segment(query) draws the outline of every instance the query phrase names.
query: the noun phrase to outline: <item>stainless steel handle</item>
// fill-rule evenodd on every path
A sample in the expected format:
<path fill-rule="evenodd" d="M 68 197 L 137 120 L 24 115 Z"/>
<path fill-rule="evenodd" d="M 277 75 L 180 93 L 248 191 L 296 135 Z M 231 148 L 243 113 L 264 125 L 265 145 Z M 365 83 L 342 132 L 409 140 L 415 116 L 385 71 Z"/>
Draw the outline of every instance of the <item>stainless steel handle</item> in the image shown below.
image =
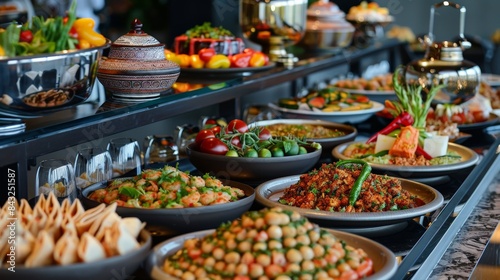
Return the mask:
<path fill-rule="evenodd" d="M 433 30 L 434 22 L 435 10 L 436 8 L 445 7 L 450 7 L 458 9 L 460 12 L 460 16 L 459 37 L 460 37 L 462 41 L 460 43 L 463 49 L 466 49 L 471 47 L 471 43 L 467 41 L 464 35 L 465 17 L 466 12 L 466 8 L 463 6 L 459 5 L 459 4 L 448 1 L 443 1 L 441 2 L 431 6 L 430 13 L 430 19 L 428 39 L 431 44 L 434 40 Z"/>

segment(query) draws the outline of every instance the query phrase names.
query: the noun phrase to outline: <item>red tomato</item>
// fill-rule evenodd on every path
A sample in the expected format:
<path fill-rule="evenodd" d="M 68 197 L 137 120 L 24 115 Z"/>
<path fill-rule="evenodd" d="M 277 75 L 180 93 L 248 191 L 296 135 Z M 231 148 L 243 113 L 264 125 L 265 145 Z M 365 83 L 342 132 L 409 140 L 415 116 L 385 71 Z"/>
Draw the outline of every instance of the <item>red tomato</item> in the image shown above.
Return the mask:
<path fill-rule="evenodd" d="M 24 30 L 20 32 L 19 42 L 24 42 L 31 43 L 33 39 L 33 35 L 31 30 Z"/>
<path fill-rule="evenodd" d="M 210 129 L 201 129 L 196 136 L 195 141 L 195 142 L 199 147 L 205 139 L 211 138 L 215 138 L 215 136 L 214 132 Z"/>
<path fill-rule="evenodd" d="M 210 58 L 216 54 L 215 50 L 212 48 L 203 48 L 199 50 L 198 54 L 201 60 L 205 62 L 206 64 L 210 59 Z"/>
<path fill-rule="evenodd" d="M 262 140 L 269 140 L 267 139 L 271 138 L 271 132 L 266 128 L 262 128 L 259 134 L 259 139 Z"/>
<path fill-rule="evenodd" d="M 245 48 L 243 51 L 243 53 L 254 54 L 252 53 L 256 52 L 254 49 L 250 48 Z"/>
<path fill-rule="evenodd" d="M 233 54 L 230 58 L 231 62 L 231 67 L 238 68 L 244 68 L 249 66 L 250 58 L 251 60 L 252 55 L 247 53 L 242 53 L 234 55 Z"/>
<path fill-rule="evenodd" d="M 213 125 L 215 126 L 211 126 L 209 129 L 213 131 L 214 134 L 219 134 L 221 130 L 221 126 L 217 125 Z"/>
<path fill-rule="evenodd" d="M 480 111 L 473 111 L 470 113 L 472 113 L 474 120 L 474 122 L 483 122 L 489 119 L 486 116 L 485 118 L 484 112 Z"/>
<path fill-rule="evenodd" d="M 251 57 L 250 59 L 249 66 L 252 67 L 261 67 L 267 65 L 269 61 L 269 57 L 265 54 L 261 52 L 254 52 Z"/>
<path fill-rule="evenodd" d="M 244 133 L 248 131 L 248 127 L 246 123 L 243 121 L 239 119 L 232 119 L 228 124 L 226 128 L 226 133 L 231 133 L 236 131 L 242 133 Z"/>
<path fill-rule="evenodd" d="M 451 121 L 458 124 L 462 124 L 466 123 L 466 118 L 464 113 L 456 113 L 458 114 L 453 114 L 451 117 Z"/>
<path fill-rule="evenodd" d="M 214 137 L 215 138 L 208 138 L 203 141 L 200 146 L 200 151 L 206 153 L 220 155 L 225 155 L 229 150 L 226 144 L 219 139 Z"/>
<path fill-rule="evenodd" d="M 360 96 L 356 96 L 356 101 L 359 102 L 364 103 L 368 103 L 370 101 L 368 97 L 363 95 L 358 95 Z"/>
<path fill-rule="evenodd" d="M 240 147 L 240 149 L 242 144 L 241 143 L 240 138 L 239 136 L 235 136 L 231 138 L 230 142 L 233 146 Z"/>

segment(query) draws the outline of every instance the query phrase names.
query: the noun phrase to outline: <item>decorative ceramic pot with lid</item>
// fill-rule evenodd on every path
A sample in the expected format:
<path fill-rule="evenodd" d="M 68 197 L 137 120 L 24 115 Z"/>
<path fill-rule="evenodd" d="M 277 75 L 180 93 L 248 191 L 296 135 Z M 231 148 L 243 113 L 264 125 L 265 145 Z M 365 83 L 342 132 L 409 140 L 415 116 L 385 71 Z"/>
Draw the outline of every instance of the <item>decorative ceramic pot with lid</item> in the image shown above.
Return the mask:
<path fill-rule="evenodd" d="M 114 97 L 125 98 L 146 98 L 157 97 L 161 94 L 169 90 L 177 79 L 180 73 L 180 69 L 179 65 L 170 61 L 165 59 L 164 46 L 159 41 L 142 30 L 142 24 L 137 18 L 132 23 L 130 31 L 116 40 L 111 45 L 108 57 L 102 57 L 97 74 L 98 79 L 103 85 L 105 89 L 112 93 Z"/>

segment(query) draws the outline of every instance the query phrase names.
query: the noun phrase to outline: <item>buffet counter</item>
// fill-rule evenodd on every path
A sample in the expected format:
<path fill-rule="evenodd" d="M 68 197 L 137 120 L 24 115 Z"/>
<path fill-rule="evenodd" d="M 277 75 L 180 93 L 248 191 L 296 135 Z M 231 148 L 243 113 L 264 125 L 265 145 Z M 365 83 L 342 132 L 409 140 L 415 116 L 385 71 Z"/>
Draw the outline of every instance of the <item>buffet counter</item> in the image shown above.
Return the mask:
<path fill-rule="evenodd" d="M 406 45 L 395 40 L 389 40 L 375 43 L 364 49 L 349 49 L 339 54 L 317 53 L 305 54 L 294 68 L 275 67 L 265 71 L 253 73 L 248 76 L 201 80 L 206 86 L 197 90 L 176 94 L 169 94 L 153 100 L 132 104 L 125 104 L 108 100 L 100 93 L 96 93 L 87 103 L 50 116 L 44 116 L 38 119 L 30 118 L 26 132 L 0 139 L 0 169 L 2 176 L 12 169 L 16 174 L 16 198 L 28 198 L 27 171 L 37 158 L 53 152 L 63 150 L 67 147 L 86 143 L 96 138 L 108 137 L 134 128 L 169 119 L 182 114 L 210 106 L 219 106 L 220 115 L 228 119 L 241 116 L 242 101 L 244 97 L 277 86 L 286 84 L 290 95 L 296 94 L 298 89 L 311 86 L 327 77 L 343 74 L 347 71 L 358 72 L 372 63 L 380 62 L 379 55 L 384 56 L 393 71 L 398 64 L 407 62 L 405 58 Z M 481 131 L 464 144 L 478 151 L 481 156 L 479 163 L 468 173 L 459 174 L 450 184 L 444 184 L 444 191 L 448 192 L 446 202 L 442 208 L 420 222 L 416 230 L 409 229 L 399 238 L 406 239 L 407 248 L 393 248 L 399 244 L 390 244 L 392 240 L 386 240 L 382 243 L 392 250 L 401 252 L 399 256 L 401 260 L 397 271 L 392 279 L 422 279 L 431 277 L 439 280 L 444 276 L 457 277 L 472 274 L 474 260 L 478 259 L 499 219 L 496 209 L 495 199 L 500 191 L 499 179 L 500 167 L 500 139 L 493 139 Z M 375 119 L 356 125 L 360 133 L 370 134 L 377 128 Z M 462 264 L 465 259 L 455 258 L 457 251 L 463 252 L 469 264 L 466 269 Z M 180 76 L 180 80 L 192 81 L 201 77 Z M 450 271 L 450 264 L 445 260 L 453 260 L 452 264 L 457 270 Z M 7 191 L 0 193 L 0 201 L 4 200 Z M 137 279 L 145 276 L 138 273 Z"/>

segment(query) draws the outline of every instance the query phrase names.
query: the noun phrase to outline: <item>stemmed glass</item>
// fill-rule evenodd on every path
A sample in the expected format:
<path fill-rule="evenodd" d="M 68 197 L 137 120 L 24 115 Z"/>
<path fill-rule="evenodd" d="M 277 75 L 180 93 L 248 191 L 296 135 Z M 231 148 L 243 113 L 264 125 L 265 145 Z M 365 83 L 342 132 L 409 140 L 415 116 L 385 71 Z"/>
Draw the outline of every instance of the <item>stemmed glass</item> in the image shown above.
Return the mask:
<path fill-rule="evenodd" d="M 90 148 L 81 149 L 76 156 L 74 165 L 76 181 L 78 189 L 83 189 L 91 185 L 91 184 L 111 179 L 112 177 L 112 161 L 110 153 L 106 150 L 99 147 L 94 147 Z"/>
<path fill-rule="evenodd" d="M 73 201 L 77 196 L 76 186 L 74 174 L 74 169 L 72 164 L 65 160 L 59 159 L 48 159 L 40 162 L 36 175 L 36 196 L 43 194 L 47 196 L 50 192 L 54 193 L 60 202 L 67 198 Z"/>
<path fill-rule="evenodd" d="M 107 149 L 110 154 L 112 161 L 113 177 L 118 177 L 124 174 L 132 171 L 133 175 L 138 175 L 141 171 L 141 162 L 140 149 L 139 145 L 137 141 L 131 138 L 116 138 L 111 140 L 108 144 Z"/>

